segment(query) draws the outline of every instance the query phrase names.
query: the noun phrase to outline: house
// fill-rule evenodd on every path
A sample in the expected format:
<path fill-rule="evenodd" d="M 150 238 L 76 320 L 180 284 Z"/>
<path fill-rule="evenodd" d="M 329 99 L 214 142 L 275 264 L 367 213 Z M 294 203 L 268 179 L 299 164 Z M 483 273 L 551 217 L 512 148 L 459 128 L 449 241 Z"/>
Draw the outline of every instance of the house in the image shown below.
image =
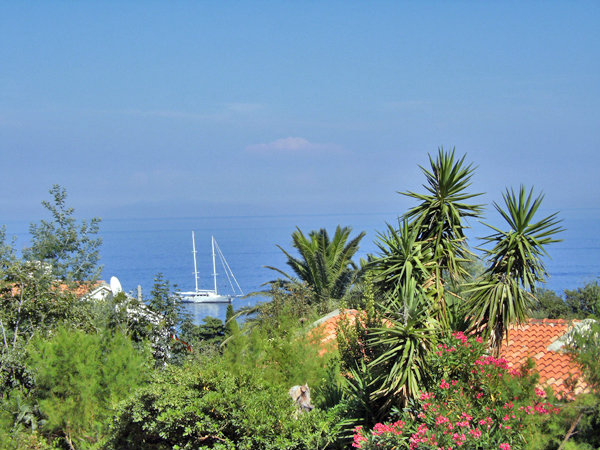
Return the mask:
<path fill-rule="evenodd" d="M 112 295 L 111 287 L 104 281 L 99 281 L 91 286 L 86 286 L 85 292 L 78 291 L 77 293 L 82 299 L 91 300 L 103 300 L 107 298 Z"/>

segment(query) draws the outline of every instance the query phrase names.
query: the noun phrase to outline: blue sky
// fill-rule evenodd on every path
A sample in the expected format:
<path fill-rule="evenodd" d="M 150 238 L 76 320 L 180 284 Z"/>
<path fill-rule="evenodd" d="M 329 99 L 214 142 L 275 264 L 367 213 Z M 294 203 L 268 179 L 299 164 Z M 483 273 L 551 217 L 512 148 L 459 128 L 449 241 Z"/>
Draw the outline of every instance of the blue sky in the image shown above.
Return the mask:
<path fill-rule="evenodd" d="M 485 201 L 499 201 L 506 186 L 532 185 L 546 193 L 545 207 L 571 211 L 599 207 L 600 127 L 600 8 L 599 2 L 259 2 L 130 1 L 58 2 L 0 2 L 0 163 L 2 178 L 1 212 L 6 219 L 37 219 L 51 184 L 66 186 L 71 202 L 80 213 L 107 218 L 271 214 L 402 212 L 411 204 L 395 192 L 418 189 L 423 180 L 418 168 L 439 146 L 454 147 L 478 167 L 472 190 L 486 192 Z"/>

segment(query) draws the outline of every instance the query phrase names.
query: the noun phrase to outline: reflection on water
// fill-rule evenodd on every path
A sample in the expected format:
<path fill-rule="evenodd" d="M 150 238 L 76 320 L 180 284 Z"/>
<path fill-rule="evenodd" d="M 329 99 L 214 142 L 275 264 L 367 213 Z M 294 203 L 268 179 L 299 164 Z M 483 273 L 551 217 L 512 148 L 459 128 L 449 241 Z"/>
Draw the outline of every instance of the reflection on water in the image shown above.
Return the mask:
<path fill-rule="evenodd" d="M 224 321 L 226 313 L 227 304 L 209 303 L 201 304 L 191 303 L 187 303 L 183 305 L 185 310 L 190 316 L 194 323 L 201 324 L 203 318 L 209 316 L 218 318 Z"/>
<path fill-rule="evenodd" d="M 205 317 L 216 317 L 223 321 L 226 319 L 227 303 L 183 303 L 184 311 L 188 313 L 195 324 L 200 325 Z M 260 296 L 253 296 L 246 298 L 234 298 L 232 302 L 235 312 L 238 312 L 241 308 L 255 305 L 260 302 L 268 301 L 270 299 Z M 240 323 L 244 321 L 243 317 L 237 320 Z"/>

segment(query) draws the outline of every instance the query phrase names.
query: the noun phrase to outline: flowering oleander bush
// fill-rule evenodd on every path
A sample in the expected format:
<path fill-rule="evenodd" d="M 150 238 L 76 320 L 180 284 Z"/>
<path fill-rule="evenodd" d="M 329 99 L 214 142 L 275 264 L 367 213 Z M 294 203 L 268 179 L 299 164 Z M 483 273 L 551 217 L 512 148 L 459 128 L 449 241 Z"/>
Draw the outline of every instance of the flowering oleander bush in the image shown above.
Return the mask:
<path fill-rule="evenodd" d="M 558 410 L 547 393 L 536 387 L 538 377 L 528 365 L 518 372 L 510 369 L 505 360 L 486 355 L 486 347 L 481 338 L 467 336 L 459 332 L 443 340 L 432 354 L 429 363 L 432 370 L 427 389 L 405 409 L 398 412 L 399 420 L 376 424 L 370 431 L 357 426 L 354 433 L 353 447 L 363 449 L 424 449 L 447 450 L 460 448 L 467 449 L 489 449 L 512 450 L 525 448 L 529 437 L 537 430 L 541 429 Z"/>

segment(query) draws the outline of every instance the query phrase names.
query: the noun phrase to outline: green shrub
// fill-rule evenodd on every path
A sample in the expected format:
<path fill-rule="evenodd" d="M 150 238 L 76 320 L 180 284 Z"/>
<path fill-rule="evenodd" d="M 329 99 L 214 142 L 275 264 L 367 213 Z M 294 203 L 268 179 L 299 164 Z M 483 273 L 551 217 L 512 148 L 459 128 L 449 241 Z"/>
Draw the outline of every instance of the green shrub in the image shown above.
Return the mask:
<path fill-rule="evenodd" d="M 163 371 L 155 373 L 151 383 L 142 388 L 119 408 L 107 448 L 139 450 L 198 449 L 310 449 L 325 448 L 332 439 L 332 421 L 324 411 L 316 410 L 302 414 L 297 414 L 286 389 L 265 381 L 258 372 L 247 369 L 234 374 L 221 364 L 221 359 L 204 357 L 200 360 L 181 366 L 167 366 Z"/>
<path fill-rule="evenodd" d="M 318 330 L 299 323 L 297 317 L 282 312 L 277 315 L 277 320 L 264 322 L 246 332 L 235 331 L 229 339 L 224 354 L 223 362 L 235 373 L 243 373 L 247 371 L 259 372 L 262 377 L 270 382 L 287 388 L 296 385 L 308 383 L 311 389 L 318 389 L 321 382 L 327 378 L 327 364 L 333 355 L 323 352 L 323 345 Z"/>
<path fill-rule="evenodd" d="M 78 448 L 91 448 L 101 441 L 108 427 L 108 419 L 112 416 L 115 406 L 144 381 L 149 370 L 150 359 L 149 352 L 136 350 L 130 340 L 122 334 L 87 334 L 81 331 L 61 327 L 49 338 L 35 338 L 29 346 L 29 365 L 35 376 L 35 387 L 32 395 L 37 399 L 40 410 L 46 420 L 42 430 L 52 436 L 62 436 L 69 445 Z"/>

